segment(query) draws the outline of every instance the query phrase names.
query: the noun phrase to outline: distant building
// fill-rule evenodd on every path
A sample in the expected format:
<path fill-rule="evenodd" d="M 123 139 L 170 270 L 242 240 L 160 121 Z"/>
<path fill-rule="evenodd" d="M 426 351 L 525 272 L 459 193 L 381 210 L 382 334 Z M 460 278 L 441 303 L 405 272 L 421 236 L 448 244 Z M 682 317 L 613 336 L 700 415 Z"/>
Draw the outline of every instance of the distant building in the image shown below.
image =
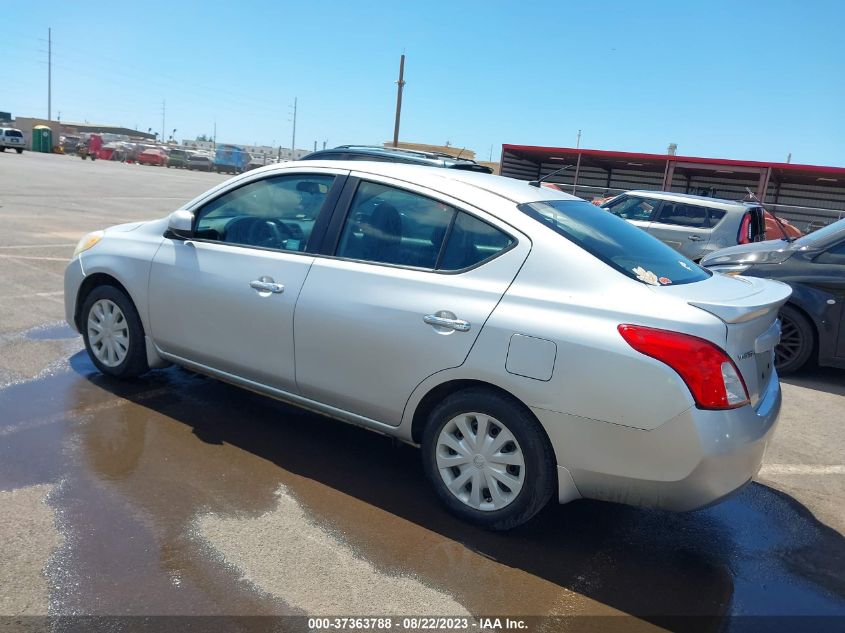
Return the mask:
<path fill-rule="evenodd" d="M 50 127 L 53 133 L 53 143 L 57 145 L 61 136 L 66 135 L 76 135 L 86 133 L 100 133 L 122 135 L 135 139 L 154 140 L 156 135 L 120 126 L 103 124 L 95 124 L 84 122 L 73 122 L 53 120 L 49 121 L 41 118 L 27 117 L 17 117 L 12 124 L 23 133 L 29 146 L 33 127 L 40 125 Z"/>

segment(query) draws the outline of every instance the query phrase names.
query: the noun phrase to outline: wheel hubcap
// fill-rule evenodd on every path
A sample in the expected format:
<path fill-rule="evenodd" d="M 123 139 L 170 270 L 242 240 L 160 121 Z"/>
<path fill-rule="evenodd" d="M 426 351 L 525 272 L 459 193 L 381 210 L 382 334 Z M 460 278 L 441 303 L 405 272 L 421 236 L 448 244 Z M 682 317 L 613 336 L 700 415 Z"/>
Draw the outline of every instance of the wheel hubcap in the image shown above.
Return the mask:
<path fill-rule="evenodd" d="M 110 367 L 116 367 L 124 361 L 129 351 L 129 326 L 124 314 L 112 300 L 103 299 L 96 302 L 92 307 L 88 315 L 87 330 L 90 348 L 95 357 L 104 365 Z"/>
<path fill-rule="evenodd" d="M 439 473 L 448 490 L 457 498 L 470 507 L 484 511 L 500 510 L 512 503 L 521 490 L 525 479 L 525 461 L 523 452 L 515 437 L 504 424 L 492 417 L 479 413 L 465 413 L 451 419 L 440 432 L 436 446 L 436 460 Z"/>

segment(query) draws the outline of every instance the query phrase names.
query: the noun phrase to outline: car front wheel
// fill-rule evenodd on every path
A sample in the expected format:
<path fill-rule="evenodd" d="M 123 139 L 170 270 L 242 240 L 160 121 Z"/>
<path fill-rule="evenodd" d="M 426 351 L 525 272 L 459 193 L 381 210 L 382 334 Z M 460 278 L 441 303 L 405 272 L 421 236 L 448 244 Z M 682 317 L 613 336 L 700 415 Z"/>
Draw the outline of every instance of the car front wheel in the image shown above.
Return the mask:
<path fill-rule="evenodd" d="M 555 489 L 555 460 L 548 440 L 536 420 L 524 407 L 507 397 L 484 389 L 471 389 L 451 395 L 432 411 L 423 436 L 422 449 L 425 470 L 441 501 L 456 515 L 467 521 L 491 530 L 506 530 L 527 522 L 548 503 Z"/>
<path fill-rule="evenodd" d="M 140 318 L 130 298 L 123 291 L 108 285 L 95 288 L 86 297 L 82 311 L 81 327 L 86 349 L 93 362 L 102 373 L 121 378 L 131 378 L 148 371 L 144 333 Z"/>

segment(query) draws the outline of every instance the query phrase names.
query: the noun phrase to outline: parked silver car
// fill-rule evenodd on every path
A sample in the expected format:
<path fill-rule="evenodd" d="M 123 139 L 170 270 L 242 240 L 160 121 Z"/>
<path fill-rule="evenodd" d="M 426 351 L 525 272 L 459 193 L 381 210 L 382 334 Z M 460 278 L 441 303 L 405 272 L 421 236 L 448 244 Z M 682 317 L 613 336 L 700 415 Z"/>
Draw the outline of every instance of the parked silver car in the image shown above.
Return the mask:
<path fill-rule="evenodd" d="M 527 521 L 555 495 L 561 503 L 582 497 L 682 510 L 697 508 L 729 494 L 755 476 L 779 412 L 782 393 L 772 361 L 779 334 L 776 312 L 791 293 L 787 285 L 760 279 L 731 277 L 706 271 L 631 224 L 569 195 L 492 175 L 390 163 L 311 161 L 261 167 L 223 183 L 160 220 L 118 226 L 83 237 L 65 273 L 66 320 L 82 334 L 92 360 L 103 373 L 125 379 L 170 362 L 333 417 L 421 445 L 424 467 L 441 501 L 458 516 L 491 529 L 506 529 Z"/>
<path fill-rule="evenodd" d="M 603 203 L 601 207 L 643 229 L 692 260 L 697 262 L 708 254 L 727 247 L 765 240 L 765 220 L 763 208 L 758 204 L 662 191 L 630 191 Z"/>

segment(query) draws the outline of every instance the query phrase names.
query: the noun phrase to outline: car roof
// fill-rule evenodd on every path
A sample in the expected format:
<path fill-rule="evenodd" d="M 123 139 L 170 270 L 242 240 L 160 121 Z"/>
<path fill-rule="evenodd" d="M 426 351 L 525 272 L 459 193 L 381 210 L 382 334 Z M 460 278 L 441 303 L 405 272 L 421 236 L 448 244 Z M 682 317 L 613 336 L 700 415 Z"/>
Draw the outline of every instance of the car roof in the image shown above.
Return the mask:
<path fill-rule="evenodd" d="M 633 190 L 621 195 L 633 195 L 644 196 L 664 200 L 672 200 L 685 201 L 698 204 L 705 206 L 722 208 L 727 207 L 735 208 L 739 207 L 758 206 L 762 205 L 758 202 L 749 202 L 745 201 L 724 199 L 690 194 L 663 191 L 643 190 Z"/>
<path fill-rule="evenodd" d="M 468 168 L 476 168 L 480 170 L 485 170 L 489 169 L 470 159 L 439 152 L 429 152 L 418 150 L 377 146 L 349 145 L 342 145 L 334 148 L 315 151 L 305 156 L 301 160 L 319 160 L 320 156 L 338 153 L 352 153 L 362 155 L 376 156 L 389 159 L 404 159 L 422 164 L 433 164 L 450 167 L 458 166 Z"/>
<path fill-rule="evenodd" d="M 428 166 L 377 161 L 319 160 L 293 161 L 265 166 L 251 172 L 267 174 L 277 173 L 281 174 L 290 169 L 316 168 L 340 170 L 384 176 L 441 191 L 450 188 L 448 184 L 455 184 L 488 192 L 518 204 L 548 200 L 564 200 L 584 202 L 581 198 L 551 189 L 530 185 L 527 181 L 478 172 L 451 169 L 433 168 Z"/>

